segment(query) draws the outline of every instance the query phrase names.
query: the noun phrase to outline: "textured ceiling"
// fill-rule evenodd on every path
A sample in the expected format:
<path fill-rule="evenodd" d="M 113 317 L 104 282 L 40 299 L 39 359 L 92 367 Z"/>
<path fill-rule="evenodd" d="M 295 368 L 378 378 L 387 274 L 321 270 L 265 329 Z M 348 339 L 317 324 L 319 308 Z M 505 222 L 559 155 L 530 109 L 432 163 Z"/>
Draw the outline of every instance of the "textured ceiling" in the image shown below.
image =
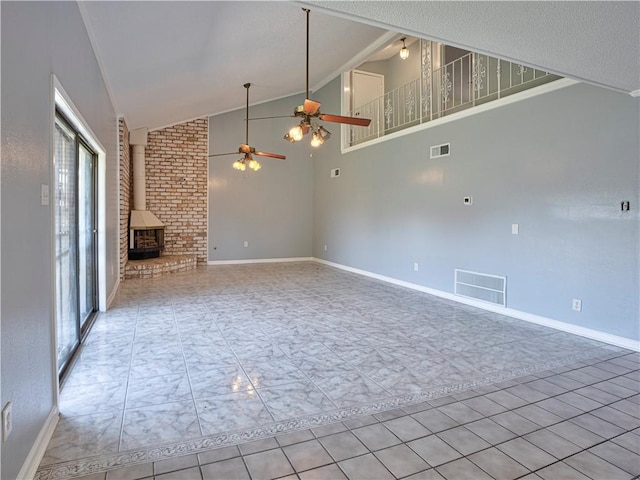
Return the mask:
<path fill-rule="evenodd" d="M 258 103 L 305 91 L 305 57 L 306 17 L 300 4 L 288 2 L 236 2 L 204 1 L 134 2 L 81 2 L 81 11 L 107 81 L 117 112 L 125 117 L 130 128 L 146 127 L 153 129 L 209 114 L 221 113 L 244 106 L 246 99 L 243 84 L 251 81 L 251 103 Z M 316 85 L 330 75 L 384 34 L 385 30 L 311 11 L 310 20 L 310 86 Z"/>
<path fill-rule="evenodd" d="M 636 1 L 394 1 L 311 1 L 310 7 L 349 19 L 396 30 L 434 40 L 542 68 L 561 75 L 629 93 L 640 89 L 640 2 Z"/>
<path fill-rule="evenodd" d="M 147 127 L 151 129 L 206 115 L 242 108 L 245 101 L 244 83 L 251 82 L 251 104 L 258 103 L 302 92 L 305 88 L 305 16 L 300 7 L 308 4 L 312 10 L 310 32 L 310 85 L 312 89 L 336 75 L 361 52 L 369 48 L 390 30 L 437 40 L 548 70 L 561 75 L 627 92 L 640 90 L 640 2 L 485 2 L 321 1 L 317 2 L 179 1 L 139 2 L 135 1 L 79 1 L 80 8 L 118 114 L 125 116 L 130 128 Z"/>

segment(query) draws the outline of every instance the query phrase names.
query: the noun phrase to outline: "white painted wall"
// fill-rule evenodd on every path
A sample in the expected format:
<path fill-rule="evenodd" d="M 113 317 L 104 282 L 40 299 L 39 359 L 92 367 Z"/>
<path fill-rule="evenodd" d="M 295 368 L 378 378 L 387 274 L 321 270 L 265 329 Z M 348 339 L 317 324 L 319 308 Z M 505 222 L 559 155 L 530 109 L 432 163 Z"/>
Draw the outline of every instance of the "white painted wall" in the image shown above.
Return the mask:
<path fill-rule="evenodd" d="M 1 310 L 2 347 L 1 351 L 2 405 L 11 400 L 13 407 L 13 432 L 2 448 L 2 479 L 15 478 L 36 445 L 36 440 L 55 406 L 56 386 L 52 297 L 54 290 L 52 279 L 52 216 L 50 207 L 40 205 L 40 185 L 50 183 L 53 150 L 51 145 L 52 105 L 51 74 L 55 74 L 64 89 L 106 150 L 106 291 L 110 294 L 116 285 L 118 262 L 118 232 L 117 123 L 115 114 L 77 6 L 76 2 L 1 2 L 2 110 L 1 114 L 2 174 L 1 196 L 2 234 L 1 271 L 2 277 Z"/>

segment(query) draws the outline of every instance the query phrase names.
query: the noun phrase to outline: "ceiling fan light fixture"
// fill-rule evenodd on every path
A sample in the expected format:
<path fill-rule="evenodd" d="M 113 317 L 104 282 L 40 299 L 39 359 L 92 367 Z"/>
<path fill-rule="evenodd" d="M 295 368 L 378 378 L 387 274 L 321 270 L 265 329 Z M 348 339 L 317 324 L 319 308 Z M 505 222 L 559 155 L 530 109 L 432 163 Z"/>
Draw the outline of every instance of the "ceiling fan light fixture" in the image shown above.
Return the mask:
<path fill-rule="evenodd" d="M 401 40 L 403 44 L 403 46 L 400 51 L 399 54 L 399 55 L 402 60 L 406 60 L 409 56 L 409 51 L 406 45 L 405 40 L 406 42 L 406 37 L 403 37 Z"/>
<path fill-rule="evenodd" d="M 316 148 L 323 144 L 324 143 L 324 139 L 316 132 L 314 132 L 310 143 L 312 147 Z"/>
<path fill-rule="evenodd" d="M 289 133 L 285 136 L 285 140 L 288 134 L 289 137 L 288 141 L 294 142 L 302 140 L 302 139 L 304 135 L 303 129 L 301 125 L 297 125 L 290 129 Z"/>
<path fill-rule="evenodd" d="M 249 168 L 255 171 L 261 170 L 262 166 L 257 160 L 253 159 L 252 154 L 259 156 L 274 158 L 285 160 L 286 156 L 257 150 L 249 144 L 249 89 L 252 83 L 245 83 L 244 86 L 246 90 L 246 106 L 245 129 L 245 143 L 240 145 L 237 152 L 244 155 L 231 164 L 233 168 L 239 171 L 245 171 L 248 163 Z M 210 158 L 213 157 L 230 155 L 234 153 L 222 153 L 207 156 Z M 285 137 L 285 140 L 288 136 L 288 133 Z"/>
<path fill-rule="evenodd" d="M 249 157 L 248 167 L 253 170 L 256 171 L 257 171 L 261 168 L 261 164 L 256 160 L 251 157 Z"/>
<path fill-rule="evenodd" d="M 328 139 L 330 138 L 331 134 L 329 131 L 322 126 L 319 126 L 318 129 L 318 135 L 321 137 L 322 141 L 323 142 Z"/>
<path fill-rule="evenodd" d="M 299 124 L 292 128 L 283 138 L 288 142 L 293 143 L 301 140 L 308 133 L 312 132 L 311 146 L 316 148 L 323 144 L 325 140 L 329 138 L 331 134 L 325 129 L 312 122 L 312 119 L 337 123 L 363 126 L 368 127 L 371 121 L 370 119 L 343 116 L 339 115 L 321 114 L 320 109 L 321 103 L 309 98 L 309 63 L 310 59 L 309 50 L 309 18 L 310 10 L 306 8 L 302 8 L 306 15 L 306 86 L 305 90 L 306 94 L 304 103 L 295 107 L 293 114 L 294 117 L 302 118 Z"/>

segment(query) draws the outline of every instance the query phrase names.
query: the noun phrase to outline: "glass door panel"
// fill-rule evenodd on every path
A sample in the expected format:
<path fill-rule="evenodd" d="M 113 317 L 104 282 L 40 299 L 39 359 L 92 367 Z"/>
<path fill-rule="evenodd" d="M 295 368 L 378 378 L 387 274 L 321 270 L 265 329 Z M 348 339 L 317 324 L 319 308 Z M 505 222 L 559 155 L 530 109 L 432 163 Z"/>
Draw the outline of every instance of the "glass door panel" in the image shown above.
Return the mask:
<path fill-rule="evenodd" d="M 55 129 L 55 246 L 56 264 L 56 337 L 58 368 L 59 373 L 64 369 L 79 342 L 78 306 L 77 251 L 76 182 L 77 169 L 76 154 L 76 136 L 69 128 L 56 118 Z"/>
<path fill-rule="evenodd" d="M 79 146 L 78 191 L 78 261 L 79 285 L 79 305 L 80 325 L 81 331 L 96 309 L 96 250 L 95 235 L 96 231 L 95 218 L 95 176 L 94 171 L 95 155 L 81 142 Z"/>

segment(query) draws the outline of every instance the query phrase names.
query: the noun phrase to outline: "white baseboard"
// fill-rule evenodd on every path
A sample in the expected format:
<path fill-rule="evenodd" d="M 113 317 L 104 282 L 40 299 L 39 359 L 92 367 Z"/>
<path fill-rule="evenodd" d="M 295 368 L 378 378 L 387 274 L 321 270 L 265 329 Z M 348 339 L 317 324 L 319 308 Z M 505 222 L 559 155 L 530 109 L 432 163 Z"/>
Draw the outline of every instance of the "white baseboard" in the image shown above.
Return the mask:
<path fill-rule="evenodd" d="M 35 476 L 38 468 L 45 454 L 48 445 L 53 435 L 59 419 L 59 413 L 57 407 L 53 406 L 28 455 L 24 463 L 17 476 L 17 480 L 32 480 Z"/>
<path fill-rule="evenodd" d="M 111 293 L 107 299 L 106 306 L 106 310 L 108 310 L 111 306 L 114 300 L 119 288 L 120 283 L 120 279 L 118 278 Z"/>
<path fill-rule="evenodd" d="M 610 334 L 525 312 L 458 296 L 452 293 L 439 290 L 385 276 L 317 258 L 313 258 L 313 261 L 347 271 L 418 291 L 460 303 L 507 316 L 581 336 L 634 351 L 640 351 L 640 342 L 635 340 Z"/>
<path fill-rule="evenodd" d="M 267 263 L 295 262 L 306 261 L 312 261 L 315 259 L 312 257 L 293 257 L 291 258 L 281 258 L 259 259 L 232 260 L 208 261 L 207 264 L 210 265 L 221 265 L 244 264 Z"/>

